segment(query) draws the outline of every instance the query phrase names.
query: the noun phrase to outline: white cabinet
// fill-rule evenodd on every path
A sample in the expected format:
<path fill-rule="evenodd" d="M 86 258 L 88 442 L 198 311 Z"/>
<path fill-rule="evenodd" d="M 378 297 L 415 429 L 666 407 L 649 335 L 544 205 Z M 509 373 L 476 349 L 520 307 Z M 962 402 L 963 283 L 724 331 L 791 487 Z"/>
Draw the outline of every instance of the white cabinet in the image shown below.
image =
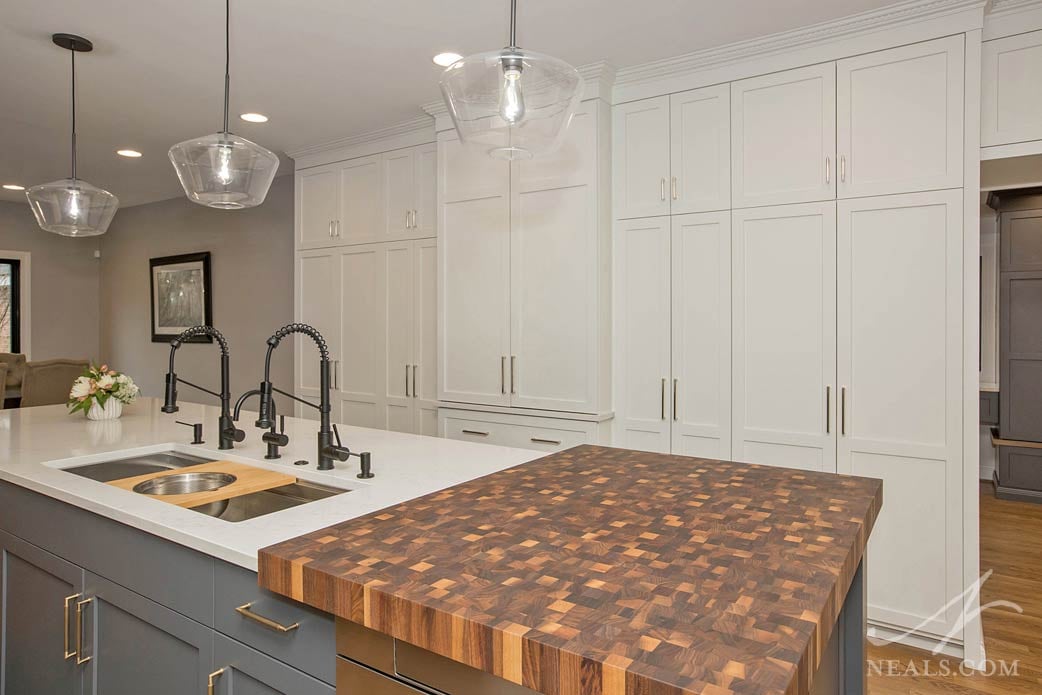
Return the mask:
<path fill-rule="evenodd" d="M 963 183 L 964 38 L 960 35 L 850 58 L 837 62 L 837 133 L 839 197 L 855 197 L 961 187 Z"/>
<path fill-rule="evenodd" d="M 460 144 L 452 132 L 439 135 L 440 209 L 439 234 L 439 399 L 443 401 L 577 413 L 600 413 L 610 408 L 610 333 L 609 276 L 610 238 L 607 232 L 607 202 L 599 187 L 607 165 L 607 107 L 599 102 L 585 102 L 577 113 L 560 148 L 546 158 L 510 164 Z"/>
<path fill-rule="evenodd" d="M 961 536 L 962 402 L 962 190 L 901 195 L 839 202 L 838 223 L 838 384 L 840 388 L 838 458 L 838 472 L 883 479 L 885 502 L 869 543 L 869 605 L 873 619 L 944 635 L 956 626 L 961 613 Z"/>
<path fill-rule="evenodd" d="M 827 472 L 836 471 L 834 398 L 836 366 L 836 207 L 833 201 L 733 211 L 732 226 L 733 356 L 732 363 L 733 432 L 733 456 L 735 460 Z"/>
<path fill-rule="evenodd" d="M 608 421 L 589 421 L 483 412 L 458 409 L 442 408 L 438 411 L 439 436 L 451 439 L 503 446 L 531 449 L 549 453 L 566 449 L 583 444 L 598 444 L 607 441 L 609 425 Z"/>
<path fill-rule="evenodd" d="M 341 423 L 382 429 L 386 420 L 387 396 L 384 388 L 385 354 L 386 344 L 385 337 L 388 315 L 386 292 L 387 281 L 386 270 L 387 249 L 384 245 L 369 244 L 352 246 L 344 249 L 338 254 L 338 269 L 340 292 L 337 303 L 341 329 L 339 357 L 340 365 L 334 377 L 334 395 L 339 407 Z"/>
<path fill-rule="evenodd" d="M 618 105 L 613 110 L 615 218 L 620 219 L 729 209 L 730 205 L 730 87 L 725 84 Z"/>
<path fill-rule="evenodd" d="M 986 147 L 1042 140 L 1042 31 L 1034 31 L 985 42 L 982 47 L 982 86 L 981 145 Z"/>
<path fill-rule="evenodd" d="M 436 146 L 431 143 L 301 170 L 296 172 L 297 250 L 430 237 L 435 235 L 435 206 Z"/>
<path fill-rule="evenodd" d="M 762 76 L 733 83 L 731 87 L 732 190 L 733 208 L 741 208 L 834 199 L 836 192 L 835 148 L 836 138 L 836 75 L 834 62 Z"/>
<path fill-rule="evenodd" d="M 730 459 L 730 316 L 730 213 L 722 212 L 626 220 L 617 223 L 615 235 L 616 292 L 615 296 L 616 374 L 618 413 L 615 425 L 615 444 L 629 448 L 719 459 Z"/>
<path fill-rule="evenodd" d="M 315 327 L 326 340 L 333 360 L 332 370 L 335 375 L 339 368 L 340 322 L 340 255 L 337 249 L 319 249 L 299 252 L 296 261 L 296 287 L 295 310 L 296 321 Z M 320 395 L 318 351 L 310 338 L 297 334 L 294 338 L 294 391 L 296 395 L 317 403 Z M 315 410 L 297 405 L 296 414 L 302 417 L 315 417 Z M 339 402 L 333 402 L 334 411 L 338 411 Z"/>

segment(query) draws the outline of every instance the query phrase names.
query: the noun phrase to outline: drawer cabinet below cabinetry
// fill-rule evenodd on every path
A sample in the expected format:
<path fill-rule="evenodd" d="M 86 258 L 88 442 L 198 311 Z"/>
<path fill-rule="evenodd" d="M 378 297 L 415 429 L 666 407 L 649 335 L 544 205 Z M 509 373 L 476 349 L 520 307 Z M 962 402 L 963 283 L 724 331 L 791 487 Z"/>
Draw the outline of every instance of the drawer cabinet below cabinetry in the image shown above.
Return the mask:
<path fill-rule="evenodd" d="M 439 434 L 445 438 L 550 452 L 559 451 L 583 444 L 606 443 L 607 423 L 594 422 L 449 409 L 439 409 Z"/>

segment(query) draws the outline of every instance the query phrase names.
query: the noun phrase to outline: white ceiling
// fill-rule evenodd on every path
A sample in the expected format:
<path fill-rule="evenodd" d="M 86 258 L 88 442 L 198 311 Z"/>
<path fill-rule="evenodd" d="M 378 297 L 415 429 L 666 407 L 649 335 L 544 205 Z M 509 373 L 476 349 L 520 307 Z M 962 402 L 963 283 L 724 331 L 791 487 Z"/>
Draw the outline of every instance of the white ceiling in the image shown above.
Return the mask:
<path fill-rule="evenodd" d="M 69 175 L 69 55 L 49 42 L 52 32 L 80 33 L 94 42 L 94 52 L 78 56 L 79 100 L 79 177 L 116 194 L 124 207 L 178 196 L 181 190 L 165 152 L 174 143 L 220 129 L 223 80 L 223 1 L 217 0 L 0 0 L 0 182 L 33 185 Z M 468 54 L 505 45 L 508 0 L 232 0 L 232 130 L 281 153 L 410 120 L 421 114 L 418 105 L 438 98 L 438 69 L 429 58 L 442 50 Z M 891 0 L 519 0 L 518 43 L 580 65 L 602 60 L 624 67 L 790 29 L 892 4 Z M 260 111 L 272 119 L 264 125 L 241 122 L 238 113 Z M 143 151 L 144 157 L 132 161 L 115 155 L 114 150 L 127 147 Z M 24 194 L 0 190 L 0 200 L 24 201 Z M 282 174 L 291 171 L 291 162 L 283 157 Z"/>

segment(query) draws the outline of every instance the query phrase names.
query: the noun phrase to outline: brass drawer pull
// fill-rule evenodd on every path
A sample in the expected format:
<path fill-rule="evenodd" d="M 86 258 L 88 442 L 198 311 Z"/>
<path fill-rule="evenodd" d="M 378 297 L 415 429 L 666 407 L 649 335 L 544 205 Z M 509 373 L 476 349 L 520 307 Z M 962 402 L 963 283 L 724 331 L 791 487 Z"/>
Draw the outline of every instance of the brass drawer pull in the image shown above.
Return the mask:
<path fill-rule="evenodd" d="M 460 431 L 464 434 L 479 436 L 485 437 L 489 436 L 489 432 L 479 431 L 475 430 L 464 429 Z"/>
<path fill-rule="evenodd" d="M 538 443 L 559 446 L 562 442 L 558 440 L 553 440 L 535 437 L 533 437 L 529 440 L 534 443 Z"/>
<path fill-rule="evenodd" d="M 70 624 L 70 604 L 79 598 L 83 595 L 78 593 L 64 598 L 64 622 L 63 645 L 63 651 L 64 659 L 67 660 L 77 655 L 75 650 L 70 651 L 70 640 L 69 636 Z"/>
<path fill-rule="evenodd" d="M 224 673 L 225 669 L 221 668 L 213 672 L 208 675 L 207 688 L 207 695 L 214 695 L 215 691 L 215 683 L 216 679 L 220 677 Z"/>
<path fill-rule="evenodd" d="M 296 622 L 287 626 L 279 623 L 271 619 L 253 612 L 251 609 L 253 602 L 251 602 L 234 608 L 240 615 L 261 625 L 280 633 L 287 633 L 299 628 L 300 623 Z"/>
<path fill-rule="evenodd" d="M 92 656 L 82 656 L 83 651 L 82 647 L 83 607 L 93 601 L 93 598 L 88 598 L 76 602 L 76 623 L 75 627 L 76 631 L 76 664 L 81 665 L 90 661 Z"/>

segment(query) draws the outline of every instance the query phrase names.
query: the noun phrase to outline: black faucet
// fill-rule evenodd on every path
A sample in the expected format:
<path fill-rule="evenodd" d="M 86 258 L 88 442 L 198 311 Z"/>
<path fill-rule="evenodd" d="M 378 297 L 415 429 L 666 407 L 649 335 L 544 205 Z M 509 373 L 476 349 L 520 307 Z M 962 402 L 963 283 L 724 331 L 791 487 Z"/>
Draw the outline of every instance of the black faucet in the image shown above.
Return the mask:
<path fill-rule="evenodd" d="M 179 381 L 198 390 L 218 398 L 221 403 L 221 414 L 218 422 L 219 450 L 233 449 L 234 442 L 242 442 L 245 438 L 245 432 L 236 428 L 231 415 L 230 406 L 231 401 L 229 355 L 227 342 L 220 332 L 209 326 L 196 326 L 186 330 L 170 342 L 169 368 L 165 378 L 165 401 L 162 407 L 163 413 L 173 413 L 178 411 L 177 400 L 177 385 Z M 174 370 L 176 350 L 186 341 L 193 337 L 207 334 L 217 340 L 220 348 L 221 391 L 218 393 L 183 379 L 179 379 Z"/>
<path fill-rule="evenodd" d="M 318 470 L 333 470 L 335 461 L 347 461 L 350 456 L 358 456 L 365 465 L 366 477 L 372 477 L 370 453 L 355 454 L 341 444 L 338 432 L 330 420 L 331 407 L 330 402 L 330 359 L 326 341 L 316 329 L 306 324 L 292 323 L 279 329 L 267 340 L 268 348 L 265 360 L 264 380 L 260 384 L 260 398 L 259 415 L 256 425 L 262 428 L 270 428 L 273 422 L 273 392 L 281 394 L 310 407 L 318 409 L 320 414 L 320 425 L 317 437 Z M 274 387 L 270 380 L 270 364 L 273 351 L 280 343 L 282 339 L 294 333 L 298 333 L 308 336 L 315 342 L 320 354 L 320 402 L 318 406 Z M 336 444 L 332 443 L 335 436 Z"/>
<path fill-rule="evenodd" d="M 273 420 L 268 431 L 262 435 L 262 440 L 266 445 L 266 452 L 265 459 L 279 459 L 281 455 L 279 449 L 289 444 L 289 438 L 285 433 L 285 415 L 280 418 L 280 431 L 277 432 Z M 236 403 L 233 414 L 233 420 L 238 422 L 242 406 L 250 396 L 262 394 L 260 389 L 253 389 L 242 394 Z M 271 405 L 271 419 L 277 418 L 276 405 L 272 400 Z"/>

